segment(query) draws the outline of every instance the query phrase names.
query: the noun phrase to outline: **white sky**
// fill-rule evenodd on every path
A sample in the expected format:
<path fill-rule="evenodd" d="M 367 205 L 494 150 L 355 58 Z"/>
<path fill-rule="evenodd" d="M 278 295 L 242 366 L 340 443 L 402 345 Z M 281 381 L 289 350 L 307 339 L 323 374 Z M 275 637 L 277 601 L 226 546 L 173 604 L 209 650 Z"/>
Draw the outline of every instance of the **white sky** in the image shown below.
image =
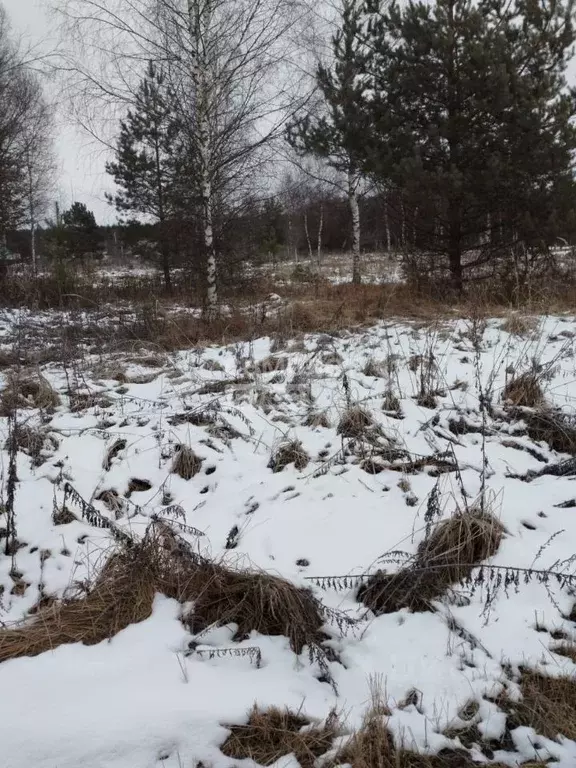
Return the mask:
<path fill-rule="evenodd" d="M 75 130 L 61 110 L 57 115 L 55 137 L 60 175 L 58 186 L 58 200 L 63 210 L 76 200 L 83 202 L 95 213 L 97 220 L 101 223 L 112 223 L 116 218 L 114 208 L 106 203 L 103 192 L 112 188 L 111 181 L 104 171 L 105 156 L 101 148 L 83 134 Z M 14 34 L 24 36 L 26 42 L 48 52 L 55 46 L 55 37 L 51 32 L 52 20 L 48 14 L 49 0 L 0 0 L 8 14 Z"/>

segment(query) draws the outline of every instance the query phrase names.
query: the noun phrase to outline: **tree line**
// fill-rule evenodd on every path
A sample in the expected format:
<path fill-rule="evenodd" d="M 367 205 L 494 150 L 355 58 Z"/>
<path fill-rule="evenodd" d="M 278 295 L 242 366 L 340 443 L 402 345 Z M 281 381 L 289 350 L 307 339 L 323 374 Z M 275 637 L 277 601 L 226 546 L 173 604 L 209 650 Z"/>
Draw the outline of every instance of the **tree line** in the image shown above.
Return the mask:
<path fill-rule="evenodd" d="M 572 165 L 576 143 L 576 91 L 566 83 L 566 69 L 574 54 L 573 1 L 543 3 L 536 0 L 411 0 L 341 0 L 327 52 L 301 48 L 305 30 L 311 23 L 310 6 L 293 0 L 61 0 L 60 13 L 68 45 L 66 68 L 79 111 L 90 131 L 99 131 L 98 116 L 120 110 L 117 128 L 108 139 L 114 150 L 105 167 L 117 190 L 108 197 L 126 231 L 143 226 L 170 292 L 173 267 L 185 264 L 202 275 L 207 314 L 218 312 L 218 287 L 232 264 L 291 252 L 319 259 L 324 249 L 350 251 L 353 282 L 361 281 L 363 249 L 403 251 L 406 269 L 427 274 L 459 296 L 470 281 L 493 276 L 502 281 L 551 268 L 555 246 L 574 236 L 576 189 Z M 19 113 L 0 127 L 0 185 L 0 228 L 5 231 L 39 219 L 39 158 L 46 157 L 47 133 L 31 127 L 48 124 L 40 87 L 0 25 L 0 88 Z M 17 140 L 5 151 L 3 131 Z"/>

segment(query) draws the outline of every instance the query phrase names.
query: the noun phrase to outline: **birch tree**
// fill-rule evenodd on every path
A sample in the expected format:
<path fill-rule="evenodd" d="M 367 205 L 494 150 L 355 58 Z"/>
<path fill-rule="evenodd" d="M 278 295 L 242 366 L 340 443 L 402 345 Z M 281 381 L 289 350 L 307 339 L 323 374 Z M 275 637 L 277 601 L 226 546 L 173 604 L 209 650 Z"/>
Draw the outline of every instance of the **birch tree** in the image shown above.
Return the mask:
<path fill-rule="evenodd" d="M 359 65 L 362 55 L 358 45 L 361 14 L 359 0 L 344 0 L 341 10 L 340 26 L 332 38 L 333 56 L 333 66 L 319 65 L 317 71 L 317 84 L 321 95 L 320 114 L 307 113 L 292 121 L 288 128 L 287 137 L 290 144 L 301 152 L 314 154 L 322 158 L 332 167 L 342 172 L 346 179 L 344 186 L 349 203 L 351 226 L 352 261 L 352 283 L 361 283 L 361 271 L 359 190 L 362 180 L 356 157 L 355 139 L 359 130 L 357 104 L 365 89 L 358 77 Z"/>
<path fill-rule="evenodd" d="M 141 75 L 142 67 L 150 61 L 160 64 L 169 81 L 181 125 L 179 152 L 182 159 L 181 190 L 182 210 L 195 219 L 199 216 L 203 237 L 205 262 L 206 310 L 209 317 L 218 312 L 218 220 L 222 211 L 235 204 L 240 190 L 245 190 L 270 141 L 281 133 L 294 105 L 294 90 L 291 78 L 292 66 L 288 54 L 290 36 L 303 18 L 294 0 L 61 0 L 63 30 L 70 46 L 64 66 L 70 74 L 70 90 L 83 126 L 91 133 L 107 139 L 98 115 L 116 105 L 125 110 L 133 101 L 135 82 Z"/>

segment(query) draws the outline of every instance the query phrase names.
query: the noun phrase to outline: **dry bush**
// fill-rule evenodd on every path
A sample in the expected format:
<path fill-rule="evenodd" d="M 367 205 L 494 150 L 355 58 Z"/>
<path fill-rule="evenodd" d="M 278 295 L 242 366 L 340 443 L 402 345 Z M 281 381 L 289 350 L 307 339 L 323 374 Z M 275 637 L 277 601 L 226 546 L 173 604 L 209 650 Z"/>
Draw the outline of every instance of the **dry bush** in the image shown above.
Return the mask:
<path fill-rule="evenodd" d="M 316 759 L 326 753 L 332 746 L 334 739 L 339 734 L 338 723 L 336 716 L 328 718 L 325 724 L 319 727 L 310 727 L 310 722 L 302 716 L 287 709 L 283 710 L 274 707 L 263 711 L 254 705 L 246 725 L 235 725 L 230 727 L 230 734 L 220 749 L 224 755 L 238 760 L 249 759 L 262 766 L 269 766 L 284 756 L 293 754 L 302 768 L 313 768 Z"/>
<path fill-rule="evenodd" d="M 61 401 L 58 394 L 47 380 L 37 371 L 27 372 L 23 371 L 17 374 L 13 373 L 9 375 L 0 400 L 0 415 L 8 417 L 16 408 L 37 408 L 42 410 L 51 411 L 60 405 Z"/>
<path fill-rule="evenodd" d="M 288 465 L 293 463 L 296 469 L 300 471 L 304 469 L 308 464 L 310 457 L 303 447 L 301 442 L 296 440 L 290 440 L 282 443 L 276 448 L 271 457 L 268 466 L 274 472 L 280 472 Z"/>
<path fill-rule="evenodd" d="M 500 327 L 502 330 L 512 335 L 521 336 L 527 335 L 535 330 L 537 326 L 537 322 L 534 318 L 521 315 L 517 313 L 512 313 L 503 321 Z"/>
<path fill-rule="evenodd" d="M 325 411 L 310 411 L 303 420 L 302 424 L 307 427 L 314 428 L 330 428 L 331 424 L 327 414 Z"/>
<path fill-rule="evenodd" d="M 506 402 L 514 406 L 520 406 L 534 408 L 541 406 L 545 400 L 540 378 L 536 372 L 530 371 L 510 378 L 506 383 L 502 393 L 502 399 Z"/>
<path fill-rule="evenodd" d="M 180 444 L 176 450 L 171 467 L 170 472 L 178 475 L 185 480 L 189 480 L 197 474 L 201 469 L 202 461 L 188 445 Z"/>
<path fill-rule="evenodd" d="M 374 425 L 374 421 L 370 413 L 358 406 L 354 406 L 347 409 L 343 414 L 338 424 L 337 433 L 347 438 L 360 438 L 368 429 Z"/>
<path fill-rule="evenodd" d="M 187 543 L 161 522 L 155 521 L 148 528 L 142 541 L 124 545 L 109 557 L 92 589 L 82 597 L 57 602 L 48 608 L 39 610 L 32 621 L 10 628 L 0 629 L 0 661 L 27 655 L 35 655 L 67 643 L 93 644 L 111 637 L 129 625 L 150 617 L 154 595 L 159 592 L 194 608 L 182 617 L 194 634 L 213 626 L 237 625 L 235 640 L 244 638 L 254 631 L 269 635 L 282 635 L 287 637 L 294 652 L 298 654 L 307 646 L 312 657 L 325 659 L 321 645 L 324 641 L 322 606 L 310 591 L 262 571 L 231 569 L 222 563 L 210 561 L 194 553 Z"/>
<path fill-rule="evenodd" d="M 508 725 L 510 729 L 520 726 L 528 726 L 534 728 L 537 733 L 547 738 L 557 739 L 559 735 L 576 741 L 576 679 L 572 676 L 548 676 L 530 669 L 522 669 L 520 681 L 521 700 L 518 702 L 507 699 L 497 703 L 507 712 Z"/>
<path fill-rule="evenodd" d="M 392 575 L 377 571 L 358 591 L 358 598 L 376 614 L 391 613 L 406 607 L 414 611 L 430 610 L 432 601 L 442 598 L 452 586 L 468 578 L 475 567 L 496 553 L 505 530 L 501 523 L 491 514 L 476 507 L 466 511 L 459 511 L 450 518 L 437 523 L 428 537 L 421 542 L 414 557 L 402 568 Z"/>

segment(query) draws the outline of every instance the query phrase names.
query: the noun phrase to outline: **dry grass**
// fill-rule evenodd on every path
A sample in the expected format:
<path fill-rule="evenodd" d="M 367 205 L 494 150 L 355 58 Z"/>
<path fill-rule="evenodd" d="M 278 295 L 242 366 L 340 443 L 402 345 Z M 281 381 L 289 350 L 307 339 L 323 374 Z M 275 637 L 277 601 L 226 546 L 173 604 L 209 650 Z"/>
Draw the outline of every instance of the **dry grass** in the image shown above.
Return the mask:
<path fill-rule="evenodd" d="M 374 421 L 370 413 L 364 409 L 358 406 L 354 406 L 347 409 L 343 414 L 338 424 L 337 433 L 347 438 L 357 438 L 362 437 L 366 430 L 374 425 Z"/>
<path fill-rule="evenodd" d="M 258 362 L 256 365 L 257 370 L 261 373 L 268 373 L 282 371 L 286 370 L 288 366 L 288 358 L 285 356 L 277 356 L 271 355 L 266 358 Z"/>
<path fill-rule="evenodd" d="M 58 394 L 47 380 L 37 371 L 23 371 L 9 375 L 0 400 L 0 415 L 9 416 L 16 408 L 36 408 L 42 410 L 51 411 L 60 405 L 61 401 Z"/>
<path fill-rule="evenodd" d="M 301 471 L 308 465 L 310 457 L 303 447 L 301 442 L 296 440 L 284 441 L 276 448 L 271 457 L 268 466 L 275 473 L 281 471 L 290 464 L 294 464 L 295 469 Z"/>
<path fill-rule="evenodd" d="M 534 408 L 541 406 L 545 402 L 545 398 L 540 379 L 538 375 L 534 372 L 530 371 L 510 378 L 506 383 L 502 393 L 502 397 L 503 401 L 514 406 L 518 406 Z"/>
<path fill-rule="evenodd" d="M 508 699 L 499 703 L 508 714 L 508 724 L 511 729 L 520 726 L 528 726 L 534 728 L 537 733 L 547 738 L 556 739 L 561 735 L 571 740 L 576 740 L 576 680 L 573 676 L 567 677 L 548 676 L 532 670 L 524 669 L 521 674 L 520 687 L 522 697 L 519 702 L 512 702 Z"/>
<path fill-rule="evenodd" d="M 150 577 L 147 558 L 127 550 L 110 556 L 90 593 L 81 599 L 58 602 L 37 612 L 33 620 L 21 626 L 0 631 L 0 661 L 26 656 L 34 656 L 64 644 L 81 642 L 87 645 L 96 644 L 113 636 L 129 625 L 142 621 L 150 616 L 156 588 Z"/>
<path fill-rule="evenodd" d="M 576 455 L 576 424 L 571 416 L 562 411 L 549 408 L 542 408 L 532 412 L 518 410 L 510 415 L 523 420 L 526 424 L 528 433 L 532 440 L 546 442 L 551 449 L 561 453 Z"/>
<path fill-rule="evenodd" d="M 111 468 L 113 460 L 127 447 L 127 441 L 122 438 L 118 438 L 111 444 L 106 452 L 103 462 L 103 468 L 108 472 Z"/>
<path fill-rule="evenodd" d="M 537 326 L 537 321 L 532 317 L 528 317 L 514 312 L 504 319 L 500 327 L 504 331 L 512 335 L 519 336 L 523 336 L 527 335 L 535 330 Z"/>
<path fill-rule="evenodd" d="M 162 593 L 194 608 L 182 618 L 194 634 L 213 626 L 237 625 L 236 639 L 247 637 L 253 631 L 269 635 L 282 635 L 287 637 L 294 652 L 300 654 L 306 645 L 311 652 L 322 653 L 321 645 L 325 639 L 321 606 L 312 593 L 280 578 L 261 571 L 232 569 L 194 554 L 187 544 L 162 523 L 156 522 L 150 525 L 142 542 L 123 547 L 109 557 L 92 589 L 77 599 L 59 601 L 44 609 L 39 610 L 32 621 L 10 628 L 0 630 L 0 661 L 23 656 L 33 656 L 67 643 L 94 644 L 111 637 L 131 624 L 142 621 L 150 615 L 155 594 Z"/>
<path fill-rule="evenodd" d="M 370 358 L 366 363 L 362 371 L 365 376 L 377 378 L 384 378 L 386 374 L 384 364 L 380 361 Z"/>
<path fill-rule="evenodd" d="M 576 645 L 569 643 L 562 643 L 561 645 L 553 646 L 550 650 L 557 654 L 565 657 L 576 663 Z"/>
<path fill-rule="evenodd" d="M 185 480 L 189 480 L 197 474 L 201 469 L 202 461 L 189 446 L 183 444 L 177 447 L 171 466 L 170 472 L 178 475 Z"/>
<path fill-rule="evenodd" d="M 459 511 L 449 519 L 439 522 L 428 537 L 420 543 L 416 554 L 407 565 L 394 574 L 377 573 L 358 591 L 358 598 L 376 614 L 390 613 L 405 607 L 415 611 L 430 610 L 432 601 L 439 599 L 454 585 L 468 578 L 475 567 L 496 553 L 505 530 L 501 523 L 492 515 L 477 508 L 466 511 Z"/>
<path fill-rule="evenodd" d="M 250 714 L 247 725 L 230 726 L 230 734 L 220 749 L 224 755 L 236 759 L 250 759 L 259 765 L 266 766 L 271 765 L 284 756 L 293 754 L 302 768 L 313 768 L 316 759 L 326 753 L 332 746 L 334 739 L 339 733 L 338 722 L 335 716 L 329 717 L 326 723 L 320 727 L 310 727 L 310 722 L 299 714 L 275 708 L 262 711 L 255 705 Z"/>
<path fill-rule="evenodd" d="M 58 440 L 52 435 L 47 433 L 45 429 L 24 424 L 17 424 L 13 432 L 6 441 L 5 446 L 5 450 L 9 451 L 14 450 L 20 450 L 32 458 L 35 466 L 37 466 L 44 460 L 42 455 L 58 448 Z"/>
<path fill-rule="evenodd" d="M 387 718 L 389 713 L 383 705 L 381 697 L 373 696 L 373 702 L 363 718 L 362 726 L 354 733 L 350 739 L 328 763 L 329 768 L 347 764 L 354 768 L 478 768 L 478 763 L 474 761 L 465 749 L 444 749 L 434 756 L 422 755 L 395 744 L 387 728 Z M 505 768 L 501 763 L 491 763 L 492 768 Z"/>
<path fill-rule="evenodd" d="M 309 427 L 314 429 L 321 428 L 330 428 L 331 424 L 328 416 L 325 411 L 315 411 L 311 410 L 306 416 L 302 422 L 303 426 Z"/>
<path fill-rule="evenodd" d="M 387 392 L 384 397 L 382 405 L 382 410 L 388 413 L 399 414 L 401 410 L 401 404 L 399 398 L 392 392 Z"/>

